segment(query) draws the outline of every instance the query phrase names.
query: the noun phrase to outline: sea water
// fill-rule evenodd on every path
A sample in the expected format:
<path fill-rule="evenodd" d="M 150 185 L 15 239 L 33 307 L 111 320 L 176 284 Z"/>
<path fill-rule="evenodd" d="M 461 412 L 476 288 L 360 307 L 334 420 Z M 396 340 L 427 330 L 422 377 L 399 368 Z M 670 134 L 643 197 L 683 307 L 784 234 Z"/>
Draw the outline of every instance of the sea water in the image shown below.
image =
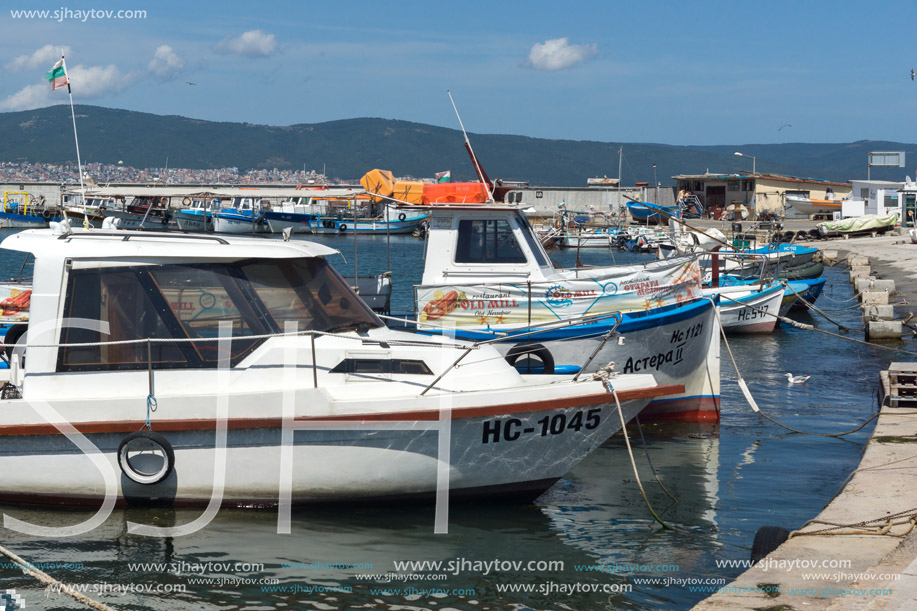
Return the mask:
<path fill-rule="evenodd" d="M 719 425 L 643 425 L 646 453 L 635 426 L 629 428 L 639 473 L 650 502 L 667 527 L 654 521 L 640 494 L 621 433 L 615 436 L 533 503 L 470 503 L 451 506 L 447 534 L 434 534 L 434 508 L 430 505 L 376 507 L 367 502 L 341 507 L 306 507 L 293 509 L 291 534 L 277 534 L 277 511 L 270 509 L 225 509 L 194 535 L 161 539 L 128 535 L 128 522 L 168 526 L 188 523 L 202 515 L 199 509 L 137 508 L 116 510 L 102 526 L 85 535 L 62 539 L 34 538 L 0 527 L 0 543 L 61 581 L 84 589 L 87 595 L 119 609 L 391 609 L 687 609 L 742 572 L 755 531 L 765 524 L 795 529 L 817 514 L 857 465 L 872 427 L 841 439 L 800 435 L 783 430 L 752 412 L 736 386 L 736 373 L 724 343 L 722 347 L 722 419 Z M 728 338 L 737 365 L 762 411 L 794 428 L 822 432 L 848 431 L 875 413 L 878 371 L 895 359 L 894 353 L 782 324 L 772 334 Z M 354 238 L 299 235 L 342 251 L 329 259 L 345 276 L 394 270 L 393 310 L 413 308 L 412 286 L 421 280 L 424 241 L 406 236 L 373 236 Z M 0 557 L 0 592 L 11 588 L 24 597 L 29 609 L 83 608 L 66 596 L 52 593 Z M 827 287 L 818 305 L 854 327 L 857 309 L 844 270 L 826 267 Z M 52 527 L 78 523 L 90 517 L 87 512 L 0 506 L 5 515 Z M 648 260 L 647 256 L 591 248 L 578 254 L 584 264 L 622 264 Z M 0 278 L 18 275 L 23 255 L 0 250 Z M 838 328 L 820 317 L 794 311 L 790 316 L 836 334 Z M 552 257 L 562 265 L 573 265 L 577 252 L 554 250 Z M 812 375 L 806 385 L 786 385 L 787 372 Z M 659 478 L 674 500 L 654 481 L 647 454 Z"/>

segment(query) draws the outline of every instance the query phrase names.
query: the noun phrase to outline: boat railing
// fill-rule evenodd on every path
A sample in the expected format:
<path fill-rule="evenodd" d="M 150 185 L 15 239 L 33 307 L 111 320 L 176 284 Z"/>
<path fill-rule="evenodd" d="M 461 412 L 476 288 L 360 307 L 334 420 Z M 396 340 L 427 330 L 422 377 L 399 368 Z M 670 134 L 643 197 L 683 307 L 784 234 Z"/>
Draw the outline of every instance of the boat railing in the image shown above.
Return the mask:
<path fill-rule="evenodd" d="M 343 333 L 314 330 L 220 337 L 174 338 L 149 338 L 92 342 L 34 343 L 16 344 L 10 364 L 10 380 L 16 387 L 21 387 L 22 382 L 20 378 L 19 365 L 25 350 L 68 348 L 83 348 L 112 346 L 147 345 L 146 367 L 150 375 L 150 394 L 153 394 L 152 383 L 152 344 L 196 344 L 210 342 L 220 342 L 236 340 L 251 340 L 284 337 L 289 338 L 310 337 L 311 344 L 313 381 L 314 387 L 318 389 L 318 366 L 315 343 L 316 337 L 332 337 L 360 342 L 364 345 L 373 345 L 385 348 L 395 345 L 400 346 L 451 348 L 464 351 L 460 359 L 487 342 L 445 344 L 433 341 L 377 339 Z M 456 362 L 435 380 L 437 381 L 455 366 Z M 432 385 L 424 390 L 421 395 L 430 389 Z M 136 364 L 141 365 L 144 361 L 140 361 Z"/>
<path fill-rule="evenodd" d="M 623 315 L 619 312 L 595 315 L 594 318 L 614 318 L 615 322 L 614 326 L 604 334 L 602 340 L 574 377 L 573 381 L 577 380 L 581 374 L 597 355 L 608 340 L 615 335 L 616 330 L 623 320 Z M 505 340 L 505 334 L 491 339 L 478 341 L 466 348 L 464 352 L 420 393 L 421 397 L 431 389 L 450 371 L 458 366 L 461 362 L 473 349 Z M 525 327 L 533 330 L 512 334 L 513 339 L 535 335 L 545 332 L 545 328 L 534 329 L 537 325 Z M 561 324 L 558 326 L 567 326 L 575 324 L 583 324 L 583 316 L 579 319 L 573 319 L 561 321 L 549 321 L 553 324 Z"/>
<path fill-rule="evenodd" d="M 64 233 L 57 237 L 58 240 L 81 238 L 90 238 L 115 237 L 120 238 L 124 241 L 128 241 L 131 237 L 145 239 L 152 238 L 202 240 L 216 241 L 221 244 L 228 245 L 231 243 L 221 237 L 202 234 L 165 233 L 145 232 L 135 232 L 117 231 L 113 232 L 97 231 L 90 232 L 70 233 Z"/>

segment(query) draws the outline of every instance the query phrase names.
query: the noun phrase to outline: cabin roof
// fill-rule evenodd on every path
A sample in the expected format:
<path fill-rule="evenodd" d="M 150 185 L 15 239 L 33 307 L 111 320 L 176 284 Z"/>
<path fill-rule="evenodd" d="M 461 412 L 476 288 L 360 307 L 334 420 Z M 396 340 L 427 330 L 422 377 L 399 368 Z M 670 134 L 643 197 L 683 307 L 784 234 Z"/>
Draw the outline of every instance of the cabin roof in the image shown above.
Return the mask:
<path fill-rule="evenodd" d="M 100 259 L 140 257 L 144 258 L 183 259 L 195 258 L 236 260 L 247 258 L 278 258 L 325 257 L 339 252 L 320 244 L 301 240 L 285 241 L 251 237 L 179 234 L 118 230 L 114 231 L 74 229 L 73 233 L 68 235 L 56 235 L 49 229 L 36 229 L 19 232 L 4 239 L 0 244 L 0 248 L 31 253 L 37 258 L 45 256 Z"/>

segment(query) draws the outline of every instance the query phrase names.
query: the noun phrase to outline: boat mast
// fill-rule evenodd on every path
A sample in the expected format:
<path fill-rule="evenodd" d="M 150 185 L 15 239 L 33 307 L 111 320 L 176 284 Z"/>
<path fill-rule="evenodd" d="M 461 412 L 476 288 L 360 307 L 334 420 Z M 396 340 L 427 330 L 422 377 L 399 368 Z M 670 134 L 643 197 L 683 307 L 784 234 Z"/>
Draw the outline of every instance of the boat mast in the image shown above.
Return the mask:
<path fill-rule="evenodd" d="M 617 187 L 617 206 L 619 214 L 622 212 L 621 199 L 621 181 L 622 173 L 623 151 L 623 146 L 620 146 L 619 151 L 618 183 Z"/>
<path fill-rule="evenodd" d="M 484 184 L 489 200 L 493 201 L 494 197 L 487 179 L 485 177 L 471 146 L 470 142 L 451 93 L 451 90 L 446 90 L 452 104 L 457 117 L 465 139 L 466 146 L 472 158 L 473 164 L 480 180 Z"/>

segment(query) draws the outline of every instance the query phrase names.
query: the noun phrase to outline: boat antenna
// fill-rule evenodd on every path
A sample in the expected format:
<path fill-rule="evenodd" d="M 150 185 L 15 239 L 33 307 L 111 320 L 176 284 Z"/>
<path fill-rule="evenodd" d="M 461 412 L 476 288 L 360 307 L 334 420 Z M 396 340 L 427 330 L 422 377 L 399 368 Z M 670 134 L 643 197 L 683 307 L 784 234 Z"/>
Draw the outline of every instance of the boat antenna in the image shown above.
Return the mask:
<path fill-rule="evenodd" d="M 484 185 L 489 199 L 493 201 L 494 199 L 489 183 L 485 176 L 484 176 L 480 165 L 472 148 L 468 137 L 450 90 L 447 90 L 447 92 L 462 130 L 466 146 L 467 147 L 472 159 L 474 167 L 479 179 Z"/>

